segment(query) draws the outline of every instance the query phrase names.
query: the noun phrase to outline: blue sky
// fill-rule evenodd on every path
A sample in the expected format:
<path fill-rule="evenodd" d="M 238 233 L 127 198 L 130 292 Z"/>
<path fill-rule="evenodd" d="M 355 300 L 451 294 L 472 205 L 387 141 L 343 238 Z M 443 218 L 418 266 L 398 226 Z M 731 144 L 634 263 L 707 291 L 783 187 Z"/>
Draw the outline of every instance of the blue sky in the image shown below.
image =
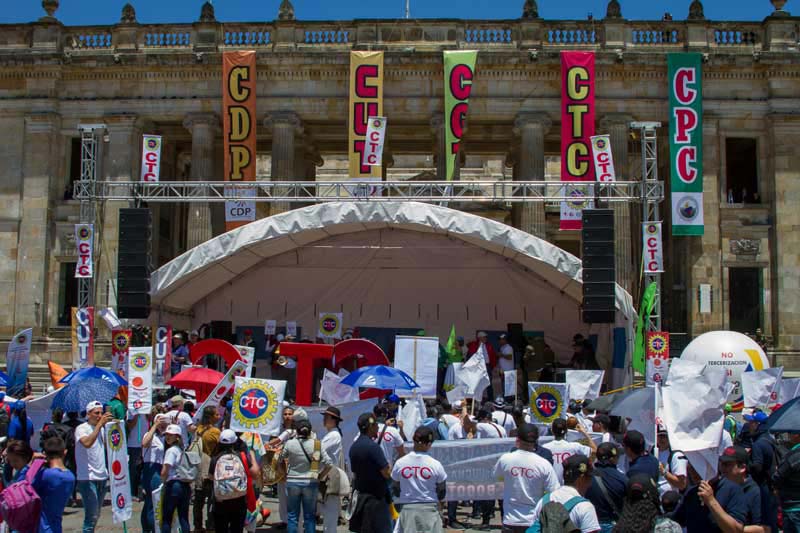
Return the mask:
<path fill-rule="evenodd" d="M 317 20 L 348 20 L 356 18 L 401 18 L 406 0 L 293 0 L 298 19 Z M 516 18 L 520 16 L 523 0 L 411 0 L 412 18 L 458 18 L 491 19 Z M 97 25 L 112 24 L 118 21 L 124 0 L 60 0 L 61 5 L 56 15 L 66 25 Z M 139 23 L 192 22 L 197 20 L 203 0 L 130 0 L 136 9 Z M 768 0 L 703 0 L 706 17 L 713 20 L 743 20 L 760 21 L 771 13 L 773 9 Z M 261 21 L 275 19 L 280 0 L 214 0 L 218 21 Z M 631 19 L 659 20 L 665 12 L 670 12 L 675 19 L 685 19 L 691 0 L 620 0 L 624 17 Z M 607 0 L 539 0 L 540 16 L 549 19 L 584 19 L 590 11 L 597 18 L 604 17 Z M 6 0 L 0 14 L 0 23 L 31 22 L 43 15 L 40 0 Z M 785 8 L 790 11 L 795 8 L 800 15 L 800 2 L 790 0 Z"/>

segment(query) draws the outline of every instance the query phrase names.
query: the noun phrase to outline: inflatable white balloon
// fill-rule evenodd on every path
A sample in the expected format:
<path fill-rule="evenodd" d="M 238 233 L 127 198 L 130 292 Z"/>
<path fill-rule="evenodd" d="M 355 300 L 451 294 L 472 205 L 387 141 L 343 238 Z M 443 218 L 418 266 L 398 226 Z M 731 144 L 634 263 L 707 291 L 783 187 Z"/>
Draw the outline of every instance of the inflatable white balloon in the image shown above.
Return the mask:
<path fill-rule="evenodd" d="M 765 369 L 770 367 L 767 357 L 761 347 L 751 338 L 741 333 L 729 331 L 713 331 L 701 335 L 688 344 L 682 353 L 681 358 L 724 368 L 730 381 L 735 387 L 728 399 L 736 410 L 743 408 L 743 395 L 741 387 L 741 376 L 742 372 Z"/>

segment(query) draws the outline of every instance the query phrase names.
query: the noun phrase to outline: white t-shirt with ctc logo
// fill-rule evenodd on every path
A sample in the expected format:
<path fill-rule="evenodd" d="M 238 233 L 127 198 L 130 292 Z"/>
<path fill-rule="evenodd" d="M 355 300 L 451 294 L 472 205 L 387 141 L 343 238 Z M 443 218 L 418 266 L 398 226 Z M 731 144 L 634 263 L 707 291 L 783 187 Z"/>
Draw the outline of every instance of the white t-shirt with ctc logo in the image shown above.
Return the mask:
<path fill-rule="evenodd" d="M 447 478 L 446 472 L 440 462 L 426 454 L 412 451 L 401 458 L 395 463 L 391 473 L 391 478 L 400 484 L 400 497 L 395 503 L 405 504 L 416 503 L 437 503 L 436 484 L 445 482 Z"/>
<path fill-rule="evenodd" d="M 494 473 L 497 479 L 504 482 L 503 503 L 503 515 L 502 524 L 510 526 L 530 526 L 533 522 L 533 510 L 539 500 L 547 493 L 556 490 L 560 485 L 553 467 L 549 462 L 533 452 L 518 450 L 502 455 L 496 464 Z"/>
<path fill-rule="evenodd" d="M 383 423 L 379 424 L 378 433 L 374 439 L 380 446 L 388 463 L 391 465 L 397 457 L 397 448 L 404 446 L 404 440 L 397 428 L 390 426 L 385 426 Z M 360 436 L 357 434 L 353 442 Z M 380 441 L 377 440 L 380 436 Z"/>
<path fill-rule="evenodd" d="M 565 440 L 554 440 L 544 444 L 543 447 L 551 451 L 553 455 L 554 464 L 554 468 L 558 477 L 559 483 L 563 484 L 563 464 L 567 459 L 573 455 L 580 454 L 590 457 L 592 449 L 577 442 L 569 442 Z"/>

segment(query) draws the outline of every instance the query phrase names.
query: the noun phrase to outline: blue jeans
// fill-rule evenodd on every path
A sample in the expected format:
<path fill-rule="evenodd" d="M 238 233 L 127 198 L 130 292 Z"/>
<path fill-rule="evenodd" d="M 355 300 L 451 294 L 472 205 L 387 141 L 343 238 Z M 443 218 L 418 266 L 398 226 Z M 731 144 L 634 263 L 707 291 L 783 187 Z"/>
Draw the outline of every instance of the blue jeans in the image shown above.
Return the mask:
<path fill-rule="evenodd" d="M 144 491 L 144 503 L 141 515 L 141 525 L 144 533 L 155 533 L 155 519 L 152 493 L 161 483 L 160 475 L 161 465 L 154 463 L 144 463 L 143 467 L 141 484 Z"/>
<path fill-rule="evenodd" d="M 601 522 L 600 525 L 600 532 L 603 533 L 611 533 L 615 525 L 615 522 Z"/>
<path fill-rule="evenodd" d="M 107 486 L 107 481 L 94 481 L 82 480 L 77 482 L 77 489 L 81 496 L 84 509 L 83 533 L 94 533 L 95 527 L 100 517 L 101 509 Z"/>
<path fill-rule="evenodd" d="M 783 512 L 783 529 L 784 533 L 800 533 L 800 509 L 796 509 L 798 510 L 786 511 Z"/>
<path fill-rule="evenodd" d="M 162 495 L 163 500 L 163 511 L 161 529 L 161 533 L 170 533 L 173 515 L 177 511 L 180 528 L 182 532 L 190 532 L 189 515 L 189 511 L 191 495 L 191 487 L 190 483 L 186 483 L 175 480 L 166 482 L 164 491 Z"/>
<path fill-rule="evenodd" d="M 315 533 L 316 525 L 316 502 L 318 490 L 318 484 L 316 481 L 310 482 L 297 482 L 289 481 L 286 484 L 287 496 L 287 509 L 288 513 L 287 526 L 287 533 L 298 533 L 299 514 L 302 506 L 303 517 L 304 521 L 304 533 Z"/>

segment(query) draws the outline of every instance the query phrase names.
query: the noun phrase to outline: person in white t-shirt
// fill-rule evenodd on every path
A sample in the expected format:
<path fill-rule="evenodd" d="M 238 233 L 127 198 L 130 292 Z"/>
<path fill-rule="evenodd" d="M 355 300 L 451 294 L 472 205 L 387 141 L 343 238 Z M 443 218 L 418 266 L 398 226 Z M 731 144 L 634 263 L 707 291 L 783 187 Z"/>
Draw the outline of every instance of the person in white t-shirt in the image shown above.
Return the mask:
<path fill-rule="evenodd" d="M 378 434 L 374 439 L 380 446 L 389 465 L 391 465 L 405 454 L 404 445 L 404 440 L 400 432 L 394 424 L 395 420 L 389 417 L 389 412 L 385 405 L 376 404 L 373 409 L 373 413 L 378 420 L 383 420 L 384 422 L 379 423 Z"/>
<path fill-rule="evenodd" d="M 457 440 L 478 438 L 477 431 L 477 421 L 468 414 L 464 414 L 460 422 L 449 428 L 448 433 L 448 440 Z"/>
<path fill-rule="evenodd" d="M 611 420 L 609 416 L 605 414 L 598 414 L 590 419 L 592 423 L 591 431 L 598 433 L 602 433 L 601 443 L 607 443 L 605 442 L 615 443 L 615 440 L 610 432 Z"/>
<path fill-rule="evenodd" d="M 84 508 L 83 532 L 93 533 L 100 516 L 102 504 L 107 487 L 108 475 L 105 454 L 105 441 L 106 437 L 105 426 L 112 418 L 111 412 L 104 412 L 103 406 L 100 402 L 92 401 L 86 407 L 87 421 L 75 428 L 75 450 L 77 489 L 81 496 Z"/>
<path fill-rule="evenodd" d="M 516 424 L 512 415 L 506 411 L 507 407 L 504 397 L 498 396 L 495 400 L 493 405 L 495 409 L 491 414 L 492 421 L 505 429 L 506 434 L 510 436 L 512 431 L 516 428 Z"/>
<path fill-rule="evenodd" d="M 571 522 L 583 533 L 593 533 L 601 530 L 594 505 L 583 497 L 592 485 L 592 472 L 593 468 L 591 462 L 587 456 L 580 454 L 570 456 L 563 464 L 564 485 L 540 499 L 533 511 L 534 523 L 538 520 L 544 506 L 550 502 L 562 503 L 569 514 Z"/>
<path fill-rule="evenodd" d="M 394 465 L 391 472 L 392 486 L 395 502 L 402 505 L 399 520 L 400 531 L 421 531 L 417 524 L 425 524 L 424 532 L 440 533 L 442 529 L 441 517 L 438 511 L 438 502 L 443 501 L 446 495 L 446 473 L 442 464 L 428 454 L 434 440 L 433 432 L 429 427 L 419 426 L 413 436 L 414 450 L 400 458 Z"/>
<path fill-rule="evenodd" d="M 688 458 L 680 451 L 672 450 L 666 428 L 659 425 L 657 435 L 658 455 L 660 476 L 658 482 L 659 497 L 671 490 L 681 493 L 687 488 L 688 464 Z"/>
<path fill-rule="evenodd" d="M 460 415 L 462 405 L 460 401 L 455 402 L 452 406 L 445 401 L 441 403 L 444 413 L 440 417 L 440 421 L 444 423 L 448 427 L 448 432 L 455 425 L 460 423 L 459 415 Z"/>
<path fill-rule="evenodd" d="M 190 531 L 189 521 L 188 517 L 191 497 L 191 482 L 180 478 L 178 467 L 185 453 L 184 444 L 181 440 L 182 429 L 176 424 L 169 424 L 165 431 L 165 451 L 161 474 L 161 479 L 164 487 L 162 493 L 163 503 L 162 524 L 158 525 L 162 531 L 169 531 L 169 526 L 163 523 L 167 516 L 167 524 L 171 523 L 172 516 L 177 512 L 179 525 L 182 531 Z"/>
<path fill-rule="evenodd" d="M 144 503 L 141 514 L 141 520 L 142 530 L 146 532 L 156 532 L 155 516 L 152 493 L 161 485 L 160 475 L 164 457 L 164 432 L 170 423 L 166 414 L 158 413 L 158 406 L 154 406 L 150 414 L 155 413 L 152 425 L 142 438 L 143 461 L 142 482 L 144 493 Z"/>
<path fill-rule="evenodd" d="M 343 467 L 343 453 L 342 434 L 339 424 L 342 420 L 341 413 L 339 409 L 330 405 L 323 413 L 323 423 L 327 431 L 321 442 L 321 446 L 322 452 L 326 453 L 330 458 L 332 465 L 339 467 Z M 338 525 L 339 516 L 341 508 L 341 497 L 338 495 L 326 494 L 321 507 L 321 511 L 323 519 L 323 529 L 324 533 L 336 533 Z"/>
<path fill-rule="evenodd" d="M 584 429 L 579 423 L 576 427 L 576 430 L 587 438 L 591 446 L 587 446 L 577 442 L 570 442 L 566 440 L 567 430 L 567 421 L 559 418 L 553 421 L 551 425 L 551 429 L 554 439 L 542 446 L 553 453 L 554 467 L 560 482 L 564 483 L 563 472 L 563 463 L 570 457 L 577 454 L 589 456 L 596 451 L 596 446 Z"/>
<path fill-rule="evenodd" d="M 500 351 L 499 352 L 498 363 L 499 367 L 502 372 L 508 371 L 514 369 L 514 354 L 513 347 L 508 343 L 507 334 L 501 334 L 499 338 Z"/>
<path fill-rule="evenodd" d="M 504 484 L 502 525 L 504 533 L 523 533 L 534 521 L 533 508 L 546 493 L 555 491 L 560 485 L 556 474 L 549 462 L 534 452 L 538 438 L 538 432 L 532 424 L 522 424 L 517 432 L 516 450 L 502 455 L 496 464 L 494 471 L 495 477 Z"/>
<path fill-rule="evenodd" d="M 477 433 L 479 438 L 507 438 L 507 431 L 501 426 L 492 420 L 491 412 L 486 408 L 480 408 L 477 414 L 478 423 L 477 424 Z"/>
<path fill-rule="evenodd" d="M 182 443 L 185 447 L 188 446 L 190 439 L 190 434 L 194 434 L 196 430 L 196 426 L 191 416 L 183 410 L 185 399 L 179 395 L 175 395 L 170 399 L 170 403 L 172 410 L 167 413 L 170 418 L 170 423 L 178 425 L 181 430 L 181 435 Z"/>

